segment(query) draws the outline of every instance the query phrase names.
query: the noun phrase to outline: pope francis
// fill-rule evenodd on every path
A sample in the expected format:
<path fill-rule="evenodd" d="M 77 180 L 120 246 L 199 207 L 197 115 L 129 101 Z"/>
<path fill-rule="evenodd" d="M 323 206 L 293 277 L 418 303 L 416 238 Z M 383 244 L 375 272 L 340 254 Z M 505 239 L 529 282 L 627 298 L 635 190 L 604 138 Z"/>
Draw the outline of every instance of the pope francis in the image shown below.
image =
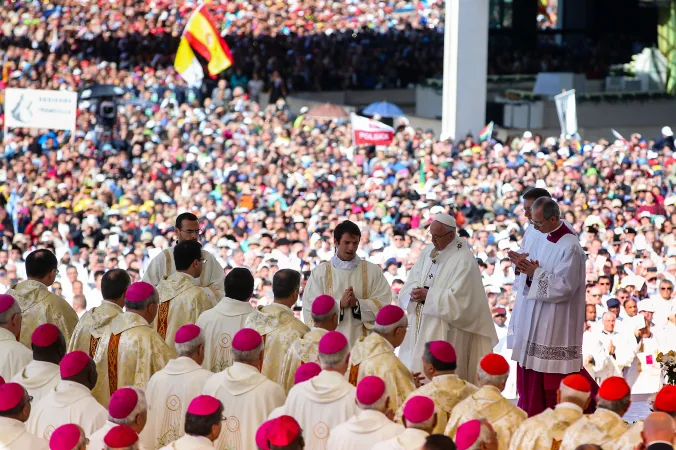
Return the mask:
<path fill-rule="evenodd" d="M 433 244 L 425 248 L 411 271 L 405 284 L 400 291 L 398 301 L 400 306 L 408 312 L 409 330 L 400 350 L 399 357 L 413 372 L 421 372 L 425 343 L 438 340 L 450 341 L 457 353 L 457 376 L 472 383 L 476 381 L 476 369 L 481 358 L 492 351 L 498 340 L 482 281 L 480 270 L 466 240 L 457 236 L 455 219 L 446 214 L 437 214 L 429 230 Z"/>

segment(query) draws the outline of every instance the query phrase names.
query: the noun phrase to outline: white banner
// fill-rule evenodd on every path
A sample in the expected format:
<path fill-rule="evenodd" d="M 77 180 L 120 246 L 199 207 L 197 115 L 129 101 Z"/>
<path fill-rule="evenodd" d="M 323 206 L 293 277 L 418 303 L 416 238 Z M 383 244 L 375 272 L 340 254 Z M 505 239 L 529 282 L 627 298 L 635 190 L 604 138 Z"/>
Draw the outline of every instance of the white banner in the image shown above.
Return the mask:
<path fill-rule="evenodd" d="M 68 91 L 24 89 L 15 89 L 11 88 L 5 90 L 5 100 L 4 104 L 5 118 L 5 128 L 36 128 L 58 130 L 75 130 L 77 109 L 77 93 Z"/>
<path fill-rule="evenodd" d="M 569 137 L 576 135 L 578 131 L 578 127 L 576 113 L 576 104 L 575 89 L 567 91 L 554 97 L 561 128 L 562 135 Z"/>
<path fill-rule="evenodd" d="M 394 128 L 374 120 L 351 113 L 351 122 L 353 134 L 353 141 L 355 145 L 389 145 L 392 141 L 394 137 Z"/>

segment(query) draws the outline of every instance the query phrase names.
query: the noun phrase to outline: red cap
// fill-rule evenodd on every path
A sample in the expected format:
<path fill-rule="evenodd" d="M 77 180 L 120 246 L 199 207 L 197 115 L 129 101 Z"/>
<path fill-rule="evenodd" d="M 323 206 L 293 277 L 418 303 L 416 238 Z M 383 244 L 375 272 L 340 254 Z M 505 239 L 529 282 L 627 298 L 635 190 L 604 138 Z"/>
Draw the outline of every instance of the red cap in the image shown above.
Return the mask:
<path fill-rule="evenodd" d="M 387 305 L 381 308 L 376 317 L 376 324 L 384 326 L 391 325 L 401 320 L 405 313 L 403 309 L 398 306 L 394 305 Z"/>
<path fill-rule="evenodd" d="M 233 338 L 232 343 L 232 348 L 239 351 L 250 351 L 258 347 L 262 342 L 262 337 L 256 330 L 249 328 L 243 328 L 237 332 Z"/>
<path fill-rule="evenodd" d="M 475 419 L 464 423 L 457 428 L 455 440 L 457 450 L 466 450 L 472 446 L 476 442 L 479 437 L 481 429 L 481 422 Z"/>
<path fill-rule="evenodd" d="M 364 405 L 371 405 L 378 401 L 382 397 L 386 390 L 385 382 L 380 377 L 374 376 L 366 376 L 358 384 L 356 391 L 356 397 L 359 402 Z"/>
<path fill-rule="evenodd" d="M 141 302 L 149 298 L 153 294 L 155 290 L 153 286 L 149 283 L 145 282 L 135 282 L 130 285 L 126 292 L 125 301 L 132 303 L 136 303 Z"/>
<path fill-rule="evenodd" d="M 676 412 L 676 386 L 672 385 L 665 385 L 657 394 L 653 405 L 654 409 L 659 411 L 668 413 L 672 413 Z"/>
<path fill-rule="evenodd" d="M 419 423 L 424 422 L 432 417 L 435 412 L 435 406 L 433 401 L 429 397 L 421 396 L 414 396 L 407 401 L 404 407 L 403 414 L 407 421 L 413 423 Z"/>
<path fill-rule="evenodd" d="M 270 450 L 268 443 L 268 434 L 270 427 L 272 423 L 272 420 L 263 423 L 258 429 L 256 433 L 255 438 L 256 445 L 259 449 L 264 450 Z"/>
<path fill-rule="evenodd" d="M 321 338 L 318 345 L 318 349 L 319 353 L 324 354 L 333 354 L 337 353 L 341 351 L 348 346 L 348 342 L 345 336 L 341 333 L 337 331 L 329 331 Z"/>
<path fill-rule="evenodd" d="M 175 343 L 182 344 L 190 341 L 198 337 L 202 329 L 198 326 L 193 324 L 187 324 L 178 329 L 175 336 Z"/>
<path fill-rule="evenodd" d="M 55 429 L 50 438 L 49 445 L 50 450 L 72 450 L 76 448 L 82 436 L 82 431 L 79 426 L 72 424 L 66 424 Z"/>
<path fill-rule="evenodd" d="M 271 423 L 268 429 L 267 438 L 270 445 L 283 446 L 293 443 L 298 437 L 301 432 L 301 428 L 297 422 L 293 417 L 287 415 L 283 415 L 271 421 Z"/>
<path fill-rule="evenodd" d="M 191 401 L 187 410 L 188 413 L 199 416 L 207 416 L 213 414 L 218 410 L 222 403 L 217 399 L 211 396 L 207 395 L 200 395 Z"/>
<path fill-rule="evenodd" d="M 583 376 L 579 374 L 573 374 L 569 375 L 563 379 L 563 384 L 568 387 L 574 390 L 587 393 L 591 393 L 591 387 L 587 379 Z"/>
<path fill-rule="evenodd" d="M 294 382 L 296 384 L 306 381 L 316 376 L 320 373 L 322 369 L 317 363 L 313 362 L 309 362 L 303 364 L 296 370 Z"/>
<path fill-rule="evenodd" d="M 104 442 L 108 447 L 115 448 L 125 448 L 134 445 L 139 439 L 137 434 L 131 427 L 124 425 L 118 425 L 108 431 L 104 438 Z"/>
<path fill-rule="evenodd" d="M 59 328 L 52 324 L 44 324 L 37 327 L 32 334 L 31 339 L 32 344 L 38 347 L 46 347 L 51 345 L 55 343 L 59 337 L 60 333 Z"/>
<path fill-rule="evenodd" d="M 23 398 L 24 394 L 24 388 L 20 384 L 11 382 L 0 385 L 0 412 L 8 411 L 18 406 Z"/>
<path fill-rule="evenodd" d="M 326 295 L 321 295 L 316 298 L 312 304 L 311 308 L 312 314 L 317 315 L 323 315 L 327 314 L 332 310 L 336 303 L 333 297 Z"/>
<path fill-rule="evenodd" d="M 62 379 L 71 377 L 78 374 L 87 367 L 88 364 L 91 359 L 88 354 L 82 351 L 73 351 L 73 352 L 66 354 L 60 363 L 60 374 Z"/>
<path fill-rule="evenodd" d="M 431 354 L 438 360 L 444 363 L 452 363 L 456 362 L 456 353 L 452 345 L 448 342 L 439 340 L 440 341 L 434 341 L 429 343 L 429 349 Z"/>
<path fill-rule="evenodd" d="M 488 374 L 497 376 L 506 374 L 509 372 L 510 368 L 508 363 L 504 357 L 498 354 L 490 353 L 484 356 L 480 362 L 480 366 L 482 370 Z"/>
<path fill-rule="evenodd" d="M 630 392 L 630 388 L 626 381 L 621 377 L 613 376 L 604 380 L 599 389 L 598 393 L 598 397 L 608 401 L 614 401 L 619 400 L 627 396 Z"/>
<path fill-rule="evenodd" d="M 129 416 L 137 405 L 138 401 L 138 394 L 134 389 L 128 387 L 122 388 L 114 392 L 110 398 L 109 407 L 108 411 L 110 416 L 116 419 L 123 419 Z"/>
<path fill-rule="evenodd" d="M 0 296 L 0 313 L 2 313 L 6 311 L 12 307 L 15 301 L 15 300 L 11 295 L 3 294 L 1 295 Z"/>

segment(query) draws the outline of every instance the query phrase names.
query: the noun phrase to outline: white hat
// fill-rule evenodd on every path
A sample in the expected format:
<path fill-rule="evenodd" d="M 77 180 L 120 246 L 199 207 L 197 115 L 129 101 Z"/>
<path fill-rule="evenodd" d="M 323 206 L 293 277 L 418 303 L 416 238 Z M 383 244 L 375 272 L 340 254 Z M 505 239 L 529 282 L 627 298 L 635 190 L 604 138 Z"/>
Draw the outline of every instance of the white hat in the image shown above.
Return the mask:
<path fill-rule="evenodd" d="M 523 134 L 523 138 L 525 139 L 529 139 L 532 138 L 532 133 L 529 131 L 525 131 Z"/>
<path fill-rule="evenodd" d="M 668 126 L 666 126 L 662 128 L 661 132 L 663 136 L 668 137 L 669 137 L 673 136 L 673 132 L 671 128 Z"/>
<path fill-rule="evenodd" d="M 664 201 L 664 205 L 667 206 L 675 205 L 676 203 L 676 196 L 669 196 L 671 197 L 667 197 Z"/>
<path fill-rule="evenodd" d="M 443 213 L 445 209 L 441 206 L 438 205 L 433 207 L 429 210 L 432 215 L 441 214 Z"/>
<path fill-rule="evenodd" d="M 455 219 L 451 216 L 447 214 L 438 214 L 434 216 L 434 221 L 439 222 L 447 226 L 454 228 L 458 227 L 457 226 Z"/>
<path fill-rule="evenodd" d="M 650 312 L 654 313 L 655 309 L 652 301 L 648 299 L 646 300 L 639 301 L 637 306 L 638 308 L 638 312 L 644 311 L 646 312 Z"/>

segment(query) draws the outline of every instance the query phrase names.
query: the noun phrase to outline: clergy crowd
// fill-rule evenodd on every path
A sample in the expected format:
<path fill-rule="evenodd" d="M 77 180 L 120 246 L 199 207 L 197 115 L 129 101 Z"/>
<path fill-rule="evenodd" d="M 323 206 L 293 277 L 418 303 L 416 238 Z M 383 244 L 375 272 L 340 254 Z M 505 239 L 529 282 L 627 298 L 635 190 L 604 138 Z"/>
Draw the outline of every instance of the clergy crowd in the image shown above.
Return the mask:
<path fill-rule="evenodd" d="M 516 299 L 505 346 L 511 353 L 511 362 L 493 349 L 499 342 L 478 263 L 454 216 L 442 212 L 430 218 L 427 228 L 430 241 L 412 267 L 398 295 L 394 296 L 382 270 L 358 255 L 363 232 L 353 221 L 342 221 L 332 231 L 335 254 L 311 271 L 305 283 L 300 272 L 291 268 L 277 269 L 272 278 L 273 303 L 252 306 L 256 278 L 246 266 L 224 271 L 214 256 L 198 242 L 200 218 L 188 212 L 176 217 L 177 242 L 151 259 L 142 281 L 134 281 L 124 269 L 110 269 L 101 276 L 102 303 L 79 317 L 70 304 L 49 289 L 56 281 L 60 266 L 55 255 L 44 247 L 28 254 L 25 264 L 27 278 L 0 296 L 0 449 L 103 450 L 201 450 L 211 448 L 222 450 L 345 450 L 363 447 L 378 450 L 457 449 L 465 450 L 586 449 L 672 449 L 676 435 L 676 387 L 659 380 L 652 403 L 653 413 L 631 425 L 623 420 L 633 400 L 630 378 L 617 373 L 604 377 L 589 369 L 582 350 L 589 329 L 585 255 L 579 237 L 547 190 L 535 187 L 524 194 L 522 202 L 532 226 L 517 247 L 506 255 L 515 277 Z M 518 404 L 504 396 L 510 376 L 517 375 Z M 604 312 L 603 327 L 621 316 L 612 310 Z"/>

